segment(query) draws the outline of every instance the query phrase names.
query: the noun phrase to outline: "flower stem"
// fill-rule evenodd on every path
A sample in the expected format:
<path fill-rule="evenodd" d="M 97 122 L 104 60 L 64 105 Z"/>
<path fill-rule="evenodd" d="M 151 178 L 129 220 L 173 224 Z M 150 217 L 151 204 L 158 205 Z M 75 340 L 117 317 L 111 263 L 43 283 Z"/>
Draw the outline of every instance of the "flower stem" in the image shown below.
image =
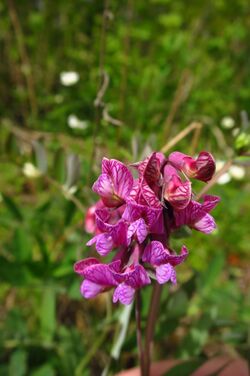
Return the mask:
<path fill-rule="evenodd" d="M 135 303 L 136 326 L 137 336 L 137 342 L 139 354 L 139 362 L 140 366 L 141 376 L 143 376 L 145 375 L 144 370 L 144 352 L 142 343 L 142 339 L 141 320 L 141 296 L 140 289 L 139 288 L 136 292 Z"/>
<path fill-rule="evenodd" d="M 162 285 L 161 285 L 156 282 L 155 282 L 152 293 L 147 324 L 146 330 L 145 341 L 144 363 L 144 372 L 143 376 L 150 376 L 151 354 L 153 338 L 155 327 L 156 319 L 158 311 L 162 289 Z"/>

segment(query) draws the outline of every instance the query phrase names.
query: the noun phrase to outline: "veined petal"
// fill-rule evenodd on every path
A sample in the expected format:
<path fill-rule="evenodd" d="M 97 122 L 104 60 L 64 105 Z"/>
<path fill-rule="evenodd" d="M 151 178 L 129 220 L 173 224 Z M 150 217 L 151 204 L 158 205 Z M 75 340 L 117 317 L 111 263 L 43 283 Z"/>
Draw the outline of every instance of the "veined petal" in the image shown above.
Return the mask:
<path fill-rule="evenodd" d="M 110 176 L 104 173 L 100 175 L 97 180 L 93 185 L 92 190 L 103 198 L 107 198 L 112 197 L 112 196 L 114 193 L 114 189 L 112 180 Z"/>
<path fill-rule="evenodd" d="M 83 275 L 85 279 L 95 283 L 96 284 L 106 287 L 111 286 L 116 286 L 117 284 L 116 280 L 115 280 L 111 271 L 109 267 L 109 266 L 110 265 L 98 263 L 100 264 L 93 265 L 89 267 L 84 270 Z"/>
<path fill-rule="evenodd" d="M 199 220 L 194 223 L 192 227 L 197 230 L 207 234 L 211 233 L 216 227 L 216 225 L 214 219 L 210 214 L 206 213 L 205 214 L 200 220 Z"/>
<path fill-rule="evenodd" d="M 189 203 L 191 199 L 191 182 L 187 181 L 186 182 L 182 182 L 180 178 L 174 175 L 172 177 L 166 184 L 164 195 L 164 198 L 177 210 L 183 210 Z"/>
<path fill-rule="evenodd" d="M 123 214 L 123 219 L 129 222 L 133 222 L 141 218 L 143 218 L 148 226 L 151 228 L 157 221 L 162 212 L 162 207 L 160 208 L 153 208 L 143 205 L 138 204 L 134 202 L 128 202 L 126 206 L 126 208 Z"/>
<path fill-rule="evenodd" d="M 173 266 L 179 265 L 180 264 L 186 259 L 188 255 L 188 251 L 186 247 L 184 246 L 182 246 L 181 253 L 177 255 L 178 254 L 172 254 L 174 253 L 167 255 L 168 264 L 169 263 Z"/>
<path fill-rule="evenodd" d="M 175 266 L 181 263 L 185 260 L 188 255 L 187 247 L 183 246 L 179 255 L 175 253 L 171 253 L 169 249 L 165 248 L 164 247 L 162 243 L 158 241 L 152 241 L 151 243 L 147 245 L 144 251 L 143 255 L 142 260 L 151 264 L 154 266 L 158 266 L 167 263 L 172 264 L 170 265 Z"/>
<path fill-rule="evenodd" d="M 127 235 L 128 244 L 129 244 L 133 235 L 136 234 L 137 236 L 137 238 L 140 244 L 144 241 L 148 233 L 147 227 L 145 221 L 141 218 L 131 224 L 128 228 Z"/>
<path fill-rule="evenodd" d="M 162 206 L 160 201 L 153 190 L 150 187 L 147 183 L 145 179 L 144 178 L 141 182 L 141 192 L 145 200 L 150 207 L 159 208 L 163 207 Z"/>
<path fill-rule="evenodd" d="M 104 234 L 97 235 L 96 238 L 96 249 L 98 253 L 102 256 L 106 256 L 107 254 L 111 252 L 114 246 L 115 245 L 111 235 L 107 233 L 102 233 Z M 88 246 L 88 243 L 87 244 Z"/>
<path fill-rule="evenodd" d="M 195 178 L 200 180 L 206 182 L 210 180 L 214 174 L 216 169 L 215 162 L 213 157 L 210 153 L 206 152 L 201 152 L 196 160 L 196 168 L 197 170 Z"/>
<path fill-rule="evenodd" d="M 163 284 L 169 281 L 170 281 L 174 284 L 176 284 L 176 274 L 175 270 L 172 265 L 171 265 L 167 263 L 159 266 L 156 269 L 156 278 L 159 284 Z"/>
<path fill-rule="evenodd" d="M 114 192 L 118 197 L 123 199 L 125 202 L 128 197 L 133 186 L 133 178 L 131 173 L 127 167 L 122 163 L 119 160 L 103 158 L 102 165 L 102 171 L 103 173 L 108 175 L 111 179 L 113 184 Z"/>
<path fill-rule="evenodd" d="M 125 273 L 125 283 L 134 288 L 139 288 L 143 286 L 151 283 L 150 279 L 145 269 L 140 265 L 136 265 L 133 270 L 131 270 Z"/>
<path fill-rule="evenodd" d="M 220 197 L 219 196 L 209 195 L 205 195 L 201 198 L 203 198 L 202 208 L 207 212 L 209 212 L 215 208 L 220 201 Z"/>
<path fill-rule="evenodd" d="M 81 285 L 80 291 L 83 296 L 88 299 L 91 298 L 96 297 L 99 293 L 103 291 L 103 286 L 97 284 L 88 280 L 84 280 Z"/>
<path fill-rule="evenodd" d="M 209 152 L 201 151 L 198 156 L 197 159 L 193 159 L 193 158 L 189 156 L 179 152 L 174 152 L 169 155 L 169 162 L 176 168 L 184 172 L 187 176 L 191 178 L 195 178 L 201 180 L 205 182 L 209 181 L 212 177 L 215 171 L 215 162 L 213 157 Z"/>
<path fill-rule="evenodd" d="M 119 222 L 110 229 L 110 234 L 112 238 L 114 243 L 116 246 L 121 245 L 127 245 L 127 231 L 128 227 L 126 223 L 122 220 L 119 221 Z"/>
<path fill-rule="evenodd" d="M 126 305 L 127 305 L 131 304 L 134 298 L 135 290 L 134 288 L 124 283 L 119 284 L 117 287 L 114 291 L 113 298 L 113 302 L 115 303 L 119 301 L 123 304 Z"/>
<path fill-rule="evenodd" d="M 187 207 L 184 210 L 180 211 L 176 211 L 174 212 L 175 220 L 175 224 L 177 228 L 183 225 L 187 225 L 190 227 L 207 234 L 211 233 L 216 227 L 215 221 L 214 221 L 213 217 L 209 214 L 203 209 L 203 205 L 197 202 L 193 201 L 191 201 Z"/>
<path fill-rule="evenodd" d="M 74 265 L 74 271 L 78 274 L 83 276 L 83 273 L 86 268 L 93 265 L 98 264 L 101 262 L 95 258 L 88 258 L 81 260 L 77 261 Z"/>
<path fill-rule="evenodd" d="M 144 251 L 142 259 L 145 262 L 147 262 L 153 265 L 161 265 L 161 264 L 166 262 L 166 258 L 167 252 L 164 248 L 163 244 L 161 242 L 157 241 L 153 241 L 147 245 Z"/>

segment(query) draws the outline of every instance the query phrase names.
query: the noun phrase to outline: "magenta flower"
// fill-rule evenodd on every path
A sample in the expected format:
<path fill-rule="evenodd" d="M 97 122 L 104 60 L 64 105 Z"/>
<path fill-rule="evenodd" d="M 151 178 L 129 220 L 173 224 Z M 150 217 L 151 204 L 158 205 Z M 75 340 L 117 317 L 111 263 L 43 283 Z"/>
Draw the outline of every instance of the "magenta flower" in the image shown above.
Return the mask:
<path fill-rule="evenodd" d="M 93 186 L 93 191 L 100 195 L 104 204 L 108 207 L 117 207 L 123 204 L 126 200 L 129 195 L 131 190 L 133 186 L 133 179 L 132 175 L 126 166 L 122 163 L 114 159 L 103 158 L 102 165 L 102 173 L 98 179 Z"/>
<path fill-rule="evenodd" d="M 198 157 L 195 159 L 182 153 L 178 152 L 174 152 L 170 154 L 168 159 L 171 164 L 176 168 L 183 172 L 190 178 L 194 178 L 205 182 L 209 181 L 212 177 L 215 171 L 215 162 L 213 156 L 209 153 L 204 151 L 199 153 Z"/>
<path fill-rule="evenodd" d="M 186 225 L 198 231 L 208 234 L 212 232 L 216 227 L 214 219 L 209 213 L 218 203 L 220 200 L 220 198 L 216 196 L 211 196 L 207 195 L 203 197 L 204 203 L 199 203 L 192 200 L 187 207 L 183 210 L 174 212 L 175 223 L 175 227 L 178 228 L 184 225 Z"/>
<path fill-rule="evenodd" d="M 130 304 L 133 300 L 136 290 L 150 284 L 152 276 L 160 284 L 169 282 L 176 283 L 176 272 L 175 267 L 184 261 L 188 255 L 186 247 L 182 246 L 181 253 L 177 254 L 169 248 L 170 235 L 181 227 L 186 226 L 208 234 L 216 227 L 215 222 L 210 213 L 220 200 L 217 196 L 205 195 L 201 202 L 197 202 L 192 192 L 190 178 L 195 178 L 206 182 L 211 179 L 215 169 L 214 159 L 208 152 L 201 152 L 196 160 L 179 152 L 171 153 L 168 159 L 163 154 L 155 152 L 145 159 L 131 166 L 137 170 L 138 176 L 134 178 L 126 165 L 116 160 L 104 158 L 102 162 L 102 173 L 93 186 L 93 190 L 102 198 L 89 209 L 86 216 L 85 225 L 87 231 L 95 235 L 87 242 L 88 247 L 94 245 L 99 255 L 103 257 L 113 252 L 112 262 L 102 263 L 95 258 L 87 258 L 76 263 L 74 269 L 83 279 L 80 291 L 85 298 L 91 298 L 107 290 L 114 289 L 113 302 L 120 302 L 124 304 Z"/>
<path fill-rule="evenodd" d="M 164 192 L 163 190 L 164 198 L 177 210 L 181 210 L 185 208 L 189 203 L 191 199 L 191 193 L 192 195 L 191 186 L 191 182 L 189 181 L 182 182 L 182 181 L 176 169 L 167 163 L 164 168 L 164 173 L 163 173 L 165 185 L 164 183 Z"/>
<path fill-rule="evenodd" d="M 168 282 L 169 280 L 174 284 L 176 284 L 176 273 L 174 267 L 175 266 L 181 263 L 185 260 L 188 255 L 188 252 L 185 246 L 182 247 L 181 254 L 177 255 L 169 249 L 164 247 L 162 243 L 158 241 L 153 241 L 149 244 L 148 244 L 144 251 L 142 259 L 143 261 L 148 263 L 155 267 L 156 273 L 156 278 L 158 283 L 162 284 Z"/>

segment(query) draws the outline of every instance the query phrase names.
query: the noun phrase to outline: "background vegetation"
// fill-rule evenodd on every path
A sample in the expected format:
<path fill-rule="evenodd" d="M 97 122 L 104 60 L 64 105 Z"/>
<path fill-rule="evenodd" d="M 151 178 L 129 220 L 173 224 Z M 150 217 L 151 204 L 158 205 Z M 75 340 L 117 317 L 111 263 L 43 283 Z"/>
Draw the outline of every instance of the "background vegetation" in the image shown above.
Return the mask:
<path fill-rule="evenodd" d="M 83 219 L 86 210 L 96 199 L 90 188 L 100 169 L 100 161 L 103 156 L 118 158 L 130 162 L 140 159 L 152 150 L 159 149 L 193 121 L 202 122 L 202 133 L 188 136 L 177 145 L 185 153 L 204 149 L 212 151 L 218 161 L 233 160 L 233 164 L 244 168 L 240 175 L 232 172 L 211 189 L 212 193 L 221 195 L 222 201 L 215 213 L 218 229 L 214 235 L 208 237 L 195 232 L 187 239 L 173 239 L 173 245 L 177 250 L 184 241 L 190 251 L 190 258 L 179 270 L 179 284 L 176 289 L 164 288 L 156 331 L 155 360 L 171 357 L 201 361 L 218 354 L 241 355 L 247 359 L 250 352 L 250 332 L 249 193 L 247 148 L 249 144 L 250 62 L 250 6 L 248 0 L 179 1 L 165 0 L 134 1 L 66 0 L 51 1 L 45 0 L 0 0 L 0 7 L 0 96 L 0 160 L 1 164 L 0 199 L 0 276 L 1 280 L 0 335 L 0 375 L 37 376 L 100 375 L 105 367 L 113 373 L 137 364 L 135 329 L 134 320 L 129 321 L 127 336 L 123 336 L 131 311 L 112 305 L 108 292 L 93 301 L 82 300 L 79 291 L 80 280 L 73 274 L 72 265 L 78 259 L 92 253 L 84 246 L 89 237 L 85 232 Z M 145 320 L 150 299 L 150 287 L 144 289 L 143 302 Z M 62 72 L 73 72 L 74 83 Z"/>

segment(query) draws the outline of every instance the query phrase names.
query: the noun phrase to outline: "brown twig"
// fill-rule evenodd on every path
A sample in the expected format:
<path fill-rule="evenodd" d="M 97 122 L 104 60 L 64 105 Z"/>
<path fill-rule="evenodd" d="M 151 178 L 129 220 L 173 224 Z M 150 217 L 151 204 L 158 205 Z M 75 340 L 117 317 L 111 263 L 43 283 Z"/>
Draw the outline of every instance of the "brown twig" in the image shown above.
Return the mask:
<path fill-rule="evenodd" d="M 182 73 L 176 90 L 174 96 L 168 115 L 163 125 L 163 132 L 165 140 L 169 135 L 170 129 L 170 127 L 180 106 L 187 97 L 191 89 L 192 85 L 192 78 L 189 70 L 185 69 Z"/>
<path fill-rule="evenodd" d="M 190 132 L 195 131 L 197 132 L 196 137 L 197 138 L 193 139 L 192 145 L 193 151 L 198 139 L 199 132 L 201 131 L 202 125 L 200 122 L 192 122 L 190 125 L 185 128 L 172 139 L 165 145 L 161 148 L 161 152 L 164 153 L 165 153 L 174 146 L 180 141 L 187 136 Z"/>

